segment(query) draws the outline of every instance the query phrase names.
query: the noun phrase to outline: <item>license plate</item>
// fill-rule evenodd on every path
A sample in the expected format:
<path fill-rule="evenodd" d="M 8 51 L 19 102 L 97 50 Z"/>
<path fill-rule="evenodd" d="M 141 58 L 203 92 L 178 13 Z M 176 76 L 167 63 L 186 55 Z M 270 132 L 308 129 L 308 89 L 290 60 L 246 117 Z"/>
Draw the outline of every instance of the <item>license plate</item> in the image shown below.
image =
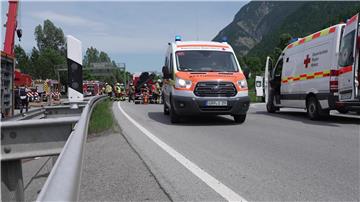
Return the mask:
<path fill-rule="evenodd" d="M 351 99 L 352 95 L 352 94 L 350 91 L 349 93 L 341 94 L 341 99 L 344 99 L 342 100 L 347 99 Z"/>
<path fill-rule="evenodd" d="M 211 100 L 209 101 L 208 101 L 204 104 L 207 106 L 227 106 L 227 101 L 221 100 Z"/>

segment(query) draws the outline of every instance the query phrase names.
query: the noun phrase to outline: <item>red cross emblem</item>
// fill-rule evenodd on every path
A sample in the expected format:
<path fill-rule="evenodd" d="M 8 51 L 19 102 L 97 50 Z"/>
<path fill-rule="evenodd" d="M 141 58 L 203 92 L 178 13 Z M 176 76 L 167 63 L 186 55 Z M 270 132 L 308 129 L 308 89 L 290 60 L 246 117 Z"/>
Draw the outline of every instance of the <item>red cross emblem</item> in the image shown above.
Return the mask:
<path fill-rule="evenodd" d="M 308 56 L 310 55 L 307 55 L 305 60 L 304 61 L 305 68 L 308 68 L 308 65 L 311 61 L 310 57 Z"/>

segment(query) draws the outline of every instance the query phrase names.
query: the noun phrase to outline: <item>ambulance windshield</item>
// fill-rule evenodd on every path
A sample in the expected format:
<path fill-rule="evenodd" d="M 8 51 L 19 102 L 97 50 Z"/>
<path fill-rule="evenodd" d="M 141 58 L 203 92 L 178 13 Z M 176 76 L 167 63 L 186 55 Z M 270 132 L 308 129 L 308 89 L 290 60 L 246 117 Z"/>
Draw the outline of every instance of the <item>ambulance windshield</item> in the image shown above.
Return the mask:
<path fill-rule="evenodd" d="M 176 52 L 176 56 L 177 68 L 180 71 L 205 72 L 237 72 L 238 70 L 237 64 L 234 56 L 232 52 L 215 51 L 191 50 L 187 51 L 180 51 Z"/>

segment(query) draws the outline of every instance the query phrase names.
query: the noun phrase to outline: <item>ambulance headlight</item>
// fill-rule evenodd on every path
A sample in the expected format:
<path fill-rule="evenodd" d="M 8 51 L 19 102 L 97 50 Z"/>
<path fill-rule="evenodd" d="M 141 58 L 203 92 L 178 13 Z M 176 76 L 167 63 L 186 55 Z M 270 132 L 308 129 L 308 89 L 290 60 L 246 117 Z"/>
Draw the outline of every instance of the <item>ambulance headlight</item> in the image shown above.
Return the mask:
<path fill-rule="evenodd" d="M 242 80 L 238 81 L 238 85 L 242 88 L 248 88 L 247 82 L 245 78 L 244 80 Z"/>
<path fill-rule="evenodd" d="M 185 88 L 189 89 L 191 86 L 192 82 L 189 80 L 185 80 L 180 78 L 176 78 L 175 83 L 175 87 L 178 88 Z"/>

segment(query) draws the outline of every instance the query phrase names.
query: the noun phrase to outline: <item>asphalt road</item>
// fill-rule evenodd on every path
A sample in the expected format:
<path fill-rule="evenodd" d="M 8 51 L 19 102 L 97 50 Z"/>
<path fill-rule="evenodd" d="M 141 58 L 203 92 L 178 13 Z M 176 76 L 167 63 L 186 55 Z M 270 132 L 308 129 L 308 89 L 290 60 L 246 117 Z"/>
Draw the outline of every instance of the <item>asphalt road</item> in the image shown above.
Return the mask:
<path fill-rule="evenodd" d="M 216 189 L 210 187 L 207 181 L 192 172 L 145 134 L 149 133 L 198 167 L 232 191 L 249 201 L 359 201 L 359 167 L 359 119 L 333 116 L 327 121 L 310 121 L 302 110 L 284 110 L 276 114 L 268 114 L 262 104 L 251 105 L 246 122 L 239 125 L 234 123 L 231 116 L 188 117 L 180 124 L 171 124 L 168 116 L 162 114 L 162 105 L 137 105 L 121 101 L 120 105 L 128 117 L 120 110 L 117 101 L 113 106 L 114 113 L 125 136 L 132 146 L 139 154 L 171 200 L 179 201 L 208 200 L 225 200 L 224 195 Z"/>

